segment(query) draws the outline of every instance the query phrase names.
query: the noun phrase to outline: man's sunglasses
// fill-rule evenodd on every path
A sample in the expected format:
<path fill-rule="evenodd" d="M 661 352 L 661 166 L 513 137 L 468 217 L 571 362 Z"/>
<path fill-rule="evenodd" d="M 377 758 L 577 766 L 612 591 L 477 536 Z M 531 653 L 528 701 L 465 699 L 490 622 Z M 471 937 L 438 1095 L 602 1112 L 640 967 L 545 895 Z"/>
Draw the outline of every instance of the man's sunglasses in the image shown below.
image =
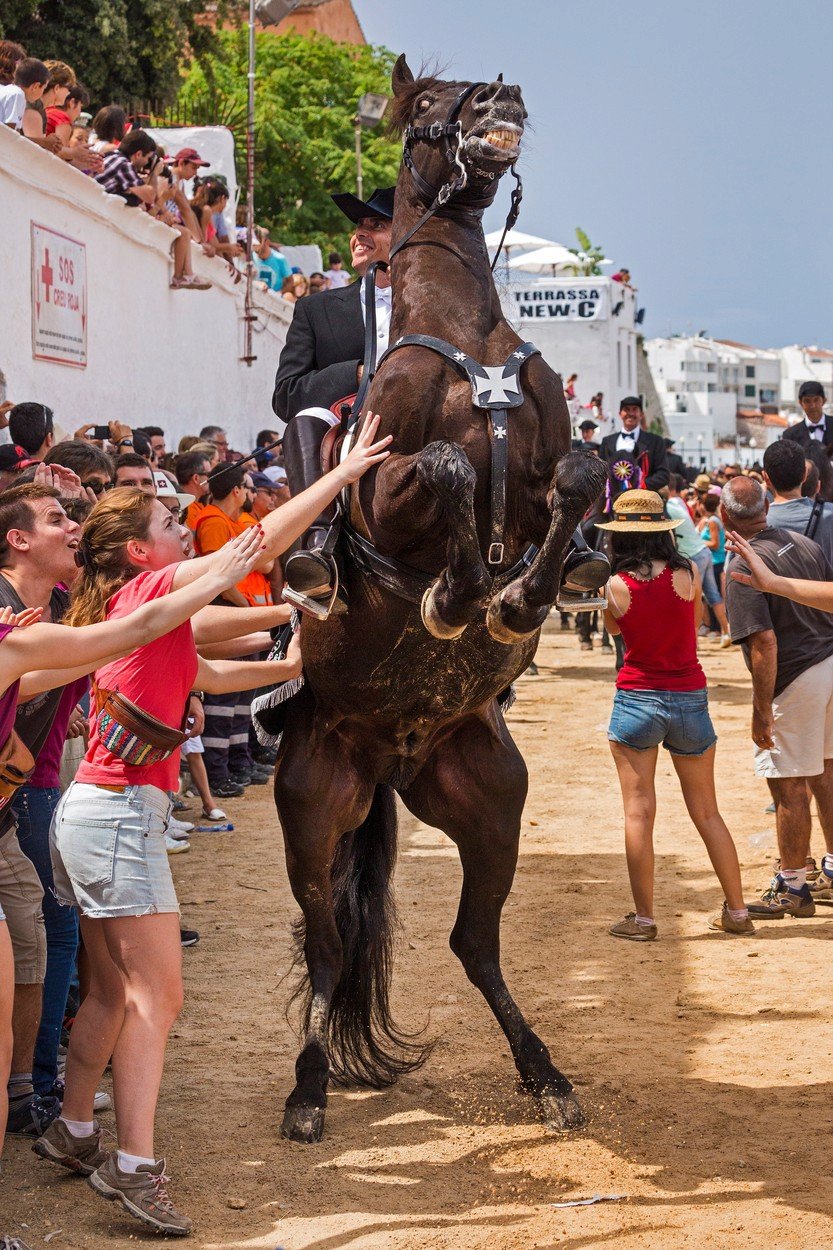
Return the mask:
<path fill-rule="evenodd" d="M 114 483 L 110 482 L 103 483 L 96 480 L 97 481 L 82 482 L 82 486 L 87 489 L 91 489 L 95 495 L 99 495 L 113 488 Z"/>

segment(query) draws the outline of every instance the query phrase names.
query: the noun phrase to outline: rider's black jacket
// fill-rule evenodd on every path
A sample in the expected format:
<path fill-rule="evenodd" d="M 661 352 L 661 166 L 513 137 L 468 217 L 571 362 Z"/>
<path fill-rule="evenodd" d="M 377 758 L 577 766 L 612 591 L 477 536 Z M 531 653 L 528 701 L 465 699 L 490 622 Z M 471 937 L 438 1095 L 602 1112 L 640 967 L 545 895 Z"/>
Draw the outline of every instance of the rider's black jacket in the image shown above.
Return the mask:
<path fill-rule="evenodd" d="M 272 402 L 274 413 L 286 422 L 302 409 L 313 406 L 329 408 L 343 398 L 354 395 L 357 389 L 357 368 L 364 356 L 364 324 L 360 305 L 361 283 L 357 281 L 343 288 L 317 293 L 299 300 L 294 307 L 294 315 L 279 362 Z"/>

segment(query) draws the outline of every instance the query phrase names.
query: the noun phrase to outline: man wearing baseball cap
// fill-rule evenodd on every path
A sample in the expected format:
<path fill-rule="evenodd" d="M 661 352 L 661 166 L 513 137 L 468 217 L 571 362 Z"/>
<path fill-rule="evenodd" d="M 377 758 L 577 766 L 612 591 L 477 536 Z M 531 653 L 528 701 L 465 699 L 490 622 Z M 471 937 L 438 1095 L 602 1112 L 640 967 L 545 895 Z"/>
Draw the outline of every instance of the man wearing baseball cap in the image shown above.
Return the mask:
<path fill-rule="evenodd" d="M 328 430 L 339 422 L 338 407 L 343 400 L 351 402 L 357 392 L 363 369 L 365 331 L 362 298 L 364 281 L 310 295 L 297 303 L 280 359 L 273 396 L 273 411 L 287 424 L 282 450 L 290 487 L 294 495 L 322 477 L 321 445 Z M 285 563 L 286 597 L 302 610 L 320 616 L 327 611 L 320 606 L 331 600 L 336 574 L 333 558 L 322 550 L 336 516 L 336 505 L 331 505 L 315 522 Z M 376 189 L 366 202 L 347 192 L 331 196 L 334 202 L 355 226 L 350 241 L 352 267 L 362 280 L 371 263 L 389 261 L 395 188 Z M 391 310 L 390 274 L 385 269 L 376 272 L 375 304 L 378 360 L 387 347 Z"/>
<path fill-rule="evenodd" d="M 799 387 L 798 402 L 804 413 L 804 419 L 789 427 L 782 434 L 783 438 L 795 441 L 804 448 L 809 447 L 812 442 L 816 441 L 822 444 L 829 455 L 833 454 L 833 418 L 824 414 L 826 395 L 824 388 L 818 381 L 806 381 Z"/>

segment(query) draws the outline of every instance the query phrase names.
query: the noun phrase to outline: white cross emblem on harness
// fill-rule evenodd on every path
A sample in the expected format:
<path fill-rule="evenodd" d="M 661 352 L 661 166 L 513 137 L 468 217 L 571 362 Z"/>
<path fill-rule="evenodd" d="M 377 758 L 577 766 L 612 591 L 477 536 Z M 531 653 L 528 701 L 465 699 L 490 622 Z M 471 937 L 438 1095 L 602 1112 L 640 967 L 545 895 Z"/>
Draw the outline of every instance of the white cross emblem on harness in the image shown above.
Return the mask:
<path fill-rule="evenodd" d="M 494 438 L 499 440 L 507 438 L 507 433 L 506 428 L 502 426 L 499 426 L 494 429 Z"/>
<path fill-rule="evenodd" d="M 482 366 L 482 371 L 486 376 L 486 380 L 478 379 L 478 398 L 484 398 L 486 402 L 497 403 L 509 401 L 510 395 L 517 395 L 519 391 L 517 376 L 506 375 L 504 366 Z"/>
<path fill-rule="evenodd" d="M 453 359 L 458 362 L 464 362 L 467 358 L 466 353 L 458 350 L 454 354 Z"/>

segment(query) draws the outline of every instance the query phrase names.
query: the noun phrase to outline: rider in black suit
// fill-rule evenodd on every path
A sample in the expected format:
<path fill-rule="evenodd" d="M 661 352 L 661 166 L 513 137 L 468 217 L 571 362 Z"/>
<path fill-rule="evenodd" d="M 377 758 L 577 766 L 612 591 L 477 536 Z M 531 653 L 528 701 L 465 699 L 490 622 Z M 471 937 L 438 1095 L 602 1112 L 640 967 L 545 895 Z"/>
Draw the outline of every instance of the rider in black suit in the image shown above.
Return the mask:
<path fill-rule="evenodd" d="M 823 408 L 827 398 L 822 384 L 816 381 L 802 383 L 798 393 L 799 403 L 805 414 L 804 420 L 798 422 L 784 431 L 781 437 L 796 442 L 806 449 L 814 441 L 820 442 L 829 456 L 833 455 L 833 417 L 824 415 Z"/>
<path fill-rule="evenodd" d="M 354 282 L 346 287 L 320 293 L 298 300 L 280 359 L 273 397 L 273 410 L 287 425 L 282 447 L 291 492 L 301 491 L 322 476 L 321 446 L 326 433 L 339 420 L 328 411 L 341 400 L 350 400 L 356 394 L 363 366 L 365 331 L 361 304 L 362 282 Z M 285 564 L 285 578 L 294 604 L 314 611 L 314 602 L 329 602 L 337 573 L 332 555 L 322 550 L 337 512 L 335 503 L 315 521 Z M 347 192 L 331 198 L 356 226 L 350 240 L 352 268 L 362 277 L 373 261 L 389 261 L 394 188 L 377 189 L 366 203 Z M 390 292 L 388 271 L 376 271 L 376 309 L 379 328 L 378 357 L 386 346 L 390 312 Z"/>
<path fill-rule="evenodd" d="M 643 430 L 640 425 L 643 415 L 642 399 L 634 395 L 621 399 L 619 416 L 623 426 L 621 430 L 602 439 L 600 456 L 611 467 L 620 460 L 632 460 L 641 471 L 644 480 L 640 483 L 633 481 L 634 486 L 640 485 L 651 490 L 658 491 L 669 483 L 669 472 L 665 442 L 663 438 Z"/>

